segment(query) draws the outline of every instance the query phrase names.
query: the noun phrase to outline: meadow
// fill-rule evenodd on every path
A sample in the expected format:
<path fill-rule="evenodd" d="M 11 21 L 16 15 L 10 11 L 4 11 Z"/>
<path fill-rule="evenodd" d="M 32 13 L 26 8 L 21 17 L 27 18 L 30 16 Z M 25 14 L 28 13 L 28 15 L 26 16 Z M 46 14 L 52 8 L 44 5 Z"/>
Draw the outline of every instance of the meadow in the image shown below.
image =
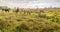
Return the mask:
<path fill-rule="evenodd" d="M 7 12 L 0 10 L 0 32 L 60 32 L 60 8 L 46 8 L 42 9 L 19 9 L 21 10 L 17 13 L 13 11 L 13 9 L 8 12 Z"/>

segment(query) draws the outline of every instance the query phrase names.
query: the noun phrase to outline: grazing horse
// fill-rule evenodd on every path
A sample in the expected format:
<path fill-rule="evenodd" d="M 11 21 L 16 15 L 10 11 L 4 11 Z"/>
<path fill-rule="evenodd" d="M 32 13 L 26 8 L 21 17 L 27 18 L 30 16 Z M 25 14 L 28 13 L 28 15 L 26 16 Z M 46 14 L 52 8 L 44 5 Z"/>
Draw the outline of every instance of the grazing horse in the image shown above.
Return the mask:
<path fill-rule="evenodd" d="M 17 13 L 19 12 L 19 8 L 14 8 L 13 11 Z"/>
<path fill-rule="evenodd" d="M 40 10 L 40 12 L 44 13 L 44 10 Z"/>
<path fill-rule="evenodd" d="M 19 12 L 19 8 L 17 8 L 16 11 L 16 13 Z"/>
<path fill-rule="evenodd" d="M 24 10 L 24 14 L 29 14 L 32 13 L 28 10 Z"/>
<path fill-rule="evenodd" d="M 44 10 L 37 10 L 38 13 L 44 13 Z"/>
<path fill-rule="evenodd" d="M 2 9 L 2 11 L 9 12 L 9 9 Z"/>

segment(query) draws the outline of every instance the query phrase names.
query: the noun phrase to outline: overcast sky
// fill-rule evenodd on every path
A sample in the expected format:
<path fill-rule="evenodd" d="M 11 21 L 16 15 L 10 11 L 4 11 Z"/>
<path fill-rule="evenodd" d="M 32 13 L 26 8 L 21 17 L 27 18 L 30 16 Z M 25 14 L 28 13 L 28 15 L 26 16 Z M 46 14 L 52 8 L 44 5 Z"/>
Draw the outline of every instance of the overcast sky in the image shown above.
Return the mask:
<path fill-rule="evenodd" d="M 2 5 L 3 6 L 16 7 L 22 7 L 27 8 L 28 7 L 32 8 L 39 7 L 47 7 L 51 6 L 56 7 L 60 7 L 60 0 L 0 0 L 0 7 Z"/>

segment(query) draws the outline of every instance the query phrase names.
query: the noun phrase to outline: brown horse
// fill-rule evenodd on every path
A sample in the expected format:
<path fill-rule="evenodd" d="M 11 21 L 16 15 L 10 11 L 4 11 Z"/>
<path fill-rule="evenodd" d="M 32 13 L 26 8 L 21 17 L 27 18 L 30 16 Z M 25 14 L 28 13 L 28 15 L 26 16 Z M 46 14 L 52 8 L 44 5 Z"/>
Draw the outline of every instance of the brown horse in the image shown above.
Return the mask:
<path fill-rule="evenodd" d="M 19 12 L 19 8 L 15 8 L 13 11 L 17 13 Z"/>

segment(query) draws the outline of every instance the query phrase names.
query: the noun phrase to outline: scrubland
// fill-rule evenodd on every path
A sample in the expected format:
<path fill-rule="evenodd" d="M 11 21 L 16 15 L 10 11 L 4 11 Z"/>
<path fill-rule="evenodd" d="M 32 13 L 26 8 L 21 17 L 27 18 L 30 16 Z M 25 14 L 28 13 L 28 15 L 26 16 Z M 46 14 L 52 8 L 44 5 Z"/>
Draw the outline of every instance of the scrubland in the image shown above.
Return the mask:
<path fill-rule="evenodd" d="M 11 10 L 8 12 L 7 12 L 0 10 L 0 32 L 60 32 L 60 8 L 46 8 L 44 9 L 22 9 L 17 13 L 12 10 Z M 27 12 L 27 10 L 28 10 L 28 11 Z"/>

